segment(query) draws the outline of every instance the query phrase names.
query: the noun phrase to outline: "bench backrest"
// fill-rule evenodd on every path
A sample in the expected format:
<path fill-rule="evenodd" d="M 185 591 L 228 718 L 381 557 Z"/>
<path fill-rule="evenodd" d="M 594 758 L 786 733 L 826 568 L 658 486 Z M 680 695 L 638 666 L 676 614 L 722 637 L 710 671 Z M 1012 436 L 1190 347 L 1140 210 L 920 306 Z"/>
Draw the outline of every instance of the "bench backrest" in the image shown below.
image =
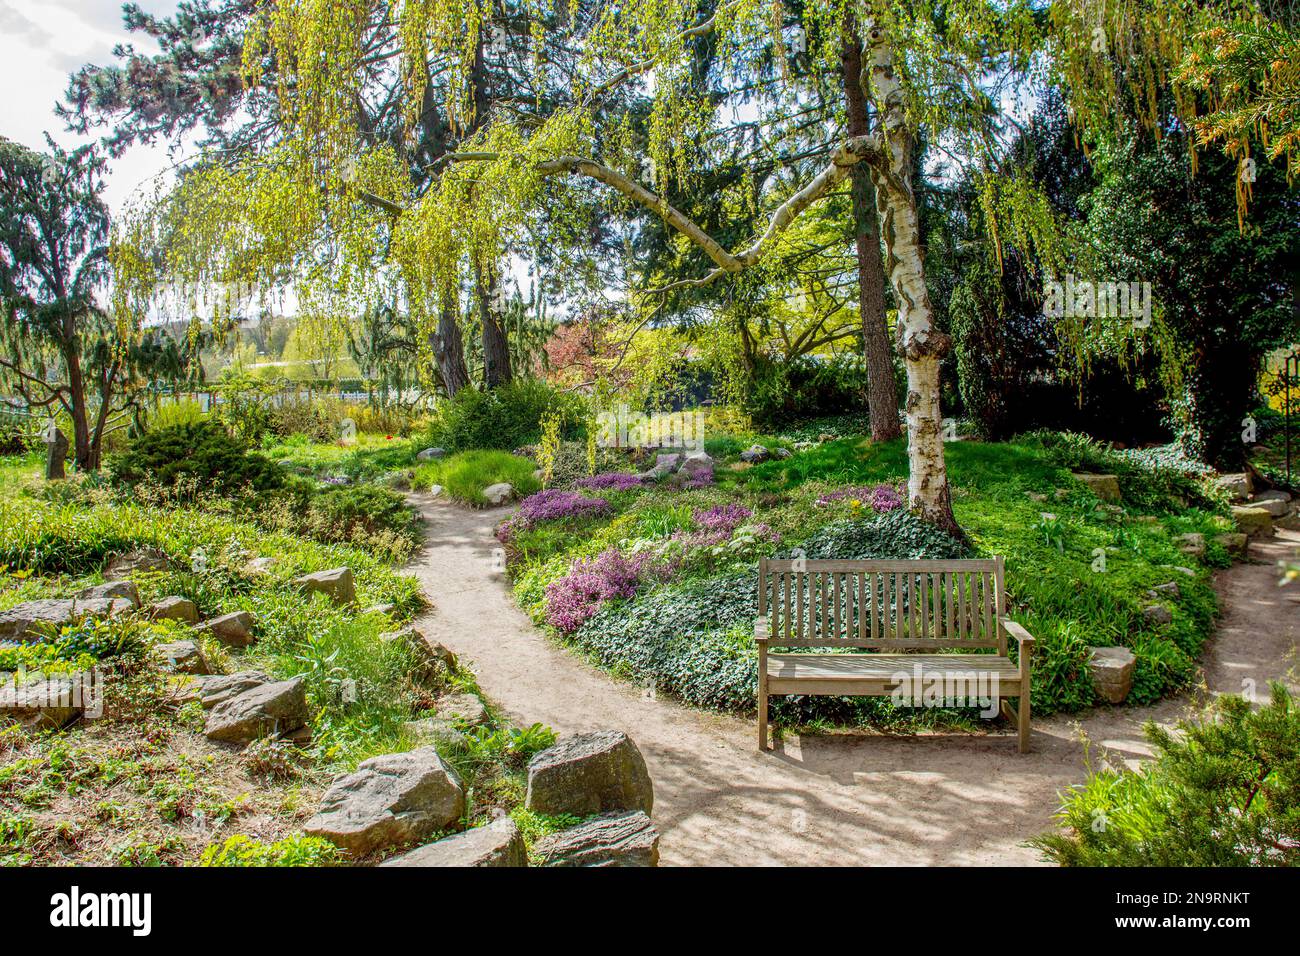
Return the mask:
<path fill-rule="evenodd" d="M 786 647 L 850 647 L 888 649 L 950 648 L 955 649 L 997 648 L 1001 655 L 1007 652 L 1006 637 L 1000 621 L 1005 612 L 1003 558 L 985 560 L 852 561 L 844 560 L 759 560 L 759 613 L 770 620 L 771 644 Z"/>

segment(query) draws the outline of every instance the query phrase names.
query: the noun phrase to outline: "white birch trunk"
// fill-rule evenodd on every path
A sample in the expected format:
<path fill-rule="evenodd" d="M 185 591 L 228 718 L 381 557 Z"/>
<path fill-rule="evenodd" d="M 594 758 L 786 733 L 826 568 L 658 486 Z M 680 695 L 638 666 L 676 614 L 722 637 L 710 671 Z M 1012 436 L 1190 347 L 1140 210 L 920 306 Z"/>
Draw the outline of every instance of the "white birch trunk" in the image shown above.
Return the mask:
<path fill-rule="evenodd" d="M 897 338 L 899 354 L 903 356 L 907 377 L 906 417 L 908 430 L 909 474 L 908 491 L 909 505 L 929 521 L 956 531 L 945 464 L 940 399 L 940 366 L 951 340 L 934 326 L 933 311 L 926 284 L 918 212 L 912 183 L 913 139 L 906 122 L 903 90 L 895 72 L 893 44 L 875 15 L 865 21 L 870 95 L 878 110 L 885 161 L 871 166 L 886 254 L 886 270 L 898 304 Z"/>

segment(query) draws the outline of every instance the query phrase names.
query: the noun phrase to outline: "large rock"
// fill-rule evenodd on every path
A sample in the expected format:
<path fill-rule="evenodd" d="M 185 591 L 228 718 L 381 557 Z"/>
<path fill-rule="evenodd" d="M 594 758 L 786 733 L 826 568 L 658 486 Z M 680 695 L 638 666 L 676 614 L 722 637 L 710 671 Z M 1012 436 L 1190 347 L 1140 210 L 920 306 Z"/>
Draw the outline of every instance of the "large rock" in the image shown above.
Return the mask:
<path fill-rule="evenodd" d="M 773 455 L 766 447 L 756 444 L 741 452 L 739 457 L 741 461 L 752 464 L 759 464 L 768 461 Z"/>
<path fill-rule="evenodd" d="M 65 465 L 70 446 L 68 439 L 58 427 L 51 427 L 46 440 L 47 452 L 45 471 L 45 479 L 50 480 L 60 480 L 66 477 Z"/>
<path fill-rule="evenodd" d="M 171 567 L 171 561 L 164 552 L 157 548 L 147 547 L 134 550 L 113 558 L 109 561 L 104 571 L 104 576 L 108 578 L 121 578 L 138 571 L 165 571 Z"/>
<path fill-rule="evenodd" d="M 150 617 L 155 620 L 176 620 L 185 623 L 194 624 L 199 622 L 200 618 L 197 606 L 191 601 L 185 598 L 177 596 L 169 596 L 154 603 L 149 609 Z"/>
<path fill-rule="evenodd" d="M 236 695 L 214 707 L 207 718 L 204 734 L 213 740 L 243 744 L 264 736 L 284 736 L 293 733 L 306 725 L 308 715 L 303 678 L 297 677 L 290 680 L 259 685 Z"/>
<path fill-rule="evenodd" d="M 653 808 L 653 786 L 643 757 L 633 741 L 621 731 L 600 731 L 573 736 L 535 755 L 529 763 L 526 807 L 538 813 L 587 815 L 605 811 L 640 810 L 648 814 Z"/>
<path fill-rule="evenodd" d="M 1273 518 L 1279 518 L 1284 517 L 1291 513 L 1292 507 L 1288 499 L 1260 496 L 1255 498 L 1249 503 L 1249 507 L 1263 509 Z"/>
<path fill-rule="evenodd" d="M 472 727 L 484 722 L 487 716 L 486 708 L 482 700 L 476 695 L 469 693 L 447 695 L 437 700 L 434 709 L 437 718 L 451 722 L 458 722 Z"/>
<path fill-rule="evenodd" d="M 1105 474 L 1073 473 L 1073 477 L 1086 486 L 1101 500 L 1111 502 L 1118 502 L 1122 500 L 1122 495 L 1116 475 Z"/>
<path fill-rule="evenodd" d="M 1215 484 L 1226 493 L 1231 501 L 1239 502 L 1247 500 L 1251 495 L 1253 488 L 1251 477 L 1248 473 L 1230 473 L 1222 475 L 1215 479 Z"/>
<path fill-rule="evenodd" d="M 443 458 L 446 453 L 444 449 L 435 447 L 426 448 L 417 453 L 416 459 L 423 462 Z"/>
<path fill-rule="evenodd" d="M 40 641 L 48 630 L 57 630 L 72 623 L 77 617 L 104 617 L 130 612 L 136 608 L 128 598 L 108 597 L 89 597 L 73 599 L 44 599 L 22 603 L 0 613 L 0 640 L 8 640 L 23 643 L 34 643 Z"/>
<path fill-rule="evenodd" d="M 304 575 L 294 579 L 293 583 L 309 593 L 322 593 L 337 605 L 349 605 L 355 601 L 355 586 L 352 572 L 349 567 L 341 567 Z"/>
<path fill-rule="evenodd" d="M 209 667 L 199 647 L 194 641 L 181 640 L 156 645 L 153 649 L 154 657 L 178 674 L 205 675 L 209 673 Z"/>
<path fill-rule="evenodd" d="M 1268 537 L 1273 534 L 1273 516 L 1266 509 L 1250 506 L 1232 506 L 1231 513 L 1239 532 L 1246 534 L 1251 538 Z"/>
<path fill-rule="evenodd" d="M 513 499 L 515 493 L 513 485 L 505 482 L 501 482 L 489 486 L 483 489 L 482 494 L 488 503 L 493 506 L 504 505 Z"/>
<path fill-rule="evenodd" d="M 535 854 L 547 866 L 576 867 L 657 867 L 659 834 L 646 813 L 637 811 L 596 817 L 577 826 L 543 838 L 534 847 Z"/>
<path fill-rule="evenodd" d="M 196 698 L 205 710 L 210 710 L 243 693 L 271 682 L 269 676 L 259 671 L 243 671 L 234 674 L 226 675 L 212 675 L 196 679 Z"/>
<path fill-rule="evenodd" d="M 0 639 L 24 642 L 34 642 L 40 640 L 40 624 L 57 629 L 72 622 L 76 603 L 71 599 L 48 599 L 24 602 L 0 613 Z"/>
<path fill-rule="evenodd" d="M 1227 533 L 1216 536 L 1215 541 L 1233 556 L 1239 558 L 1245 558 L 1248 553 L 1249 537 L 1242 533 Z"/>
<path fill-rule="evenodd" d="M 421 839 L 457 826 L 465 812 L 465 798 L 460 779 L 431 746 L 404 753 L 383 755 L 363 761 L 355 772 L 338 779 L 323 796 L 320 811 L 303 827 L 306 833 L 326 839 L 357 855 Z"/>
<path fill-rule="evenodd" d="M 1112 704 L 1123 703 L 1131 689 L 1136 660 L 1132 651 L 1123 647 L 1092 647 L 1089 665 L 1089 671 L 1094 689 L 1100 698 Z"/>
<path fill-rule="evenodd" d="M 1203 557 L 1206 550 L 1206 543 L 1203 533 L 1185 533 L 1175 537 L 1174 542 L 1179 551 L 1185 555 L 1198 558 Z"/>
<path fill-rule="evenodd" d="M 385 867 L 527 867 L 527 856 L 522 835 L 512 819 L 504 816 L 488 824 L 463 832 L 413 850 L 382 863 Z"/>
<path fill-rule="evenodd" d="M 679 453 L 662 453 L 657 455 L 655 465 L 643 474 L 644 478 L 655 480 L 660 479 L 674 472 L 682 462 L 683 456 Z"/>
<path fill-rule="evenodd" d="M 203 626 L 215 638 L 224 645 L 235 648 L 244 648 L 255 642 L 252 630 L 255 623 L 255 617 L 248 611 L 238 611 L 207 620 Z"/>
<path fill-rule="evenodd" d="M 679 473 L 690 479 L 713 473 L 715 464 L 713 459 L 705 451 L 697 451 L 686 456 L 679 469 Z"/>
<path fill-rule="evenodd" d="M 110 617 L 131 612 L 136 610 L 136 605 L 126 598 L 77 598 L 74 603 L 74 616 L 83 617 Z"/>
<path fill-rule="evenodd" d="M 106 599 L 122 599 L 128 601 L 133 607 L 138 608 L 142 602 L 135 582 L 129 581 L 113 581 L 85 588 L 76 597 L 83 600 Z"/>
<path fill-rule="evenodd" d="M 1293 502 L 1293 495 L 1289 492 L 1282 490 L 1272 489 L 1261 492 L 1254 496 L 1253 501 L 1257 503 L 1268 501 L 1278 501 L 1288 503 Z"/>
<path fill-rule="evenodd" d="M 1171 611 L 1166 607 L 1162 605 L 1151 605 L 1143 609 L 1142 614 L 1145 621 L 1150 624 L 1158 626 L 1171 623 L 1173 619 Z"/>
<path fill-rule="evenodd" d="M 78 679 L 60 675 L 40 678 L 20 684 L 12 676 L 0 686 L 0 716 L 13 719 L 27 730 L 56 729 L 65 726 L 83 714 L 84 704 Z"/>
<path fill-rule="evenodd" d="M 382 633 L 379 637 L 385 643 L 400 642 L 408 647 L 415 660 L 415 667 L 412 676 L 420 683 L 436 683 L 439 679 L 456 670 L 457 662 L 454 653 L 440 643 L 429 640 L 421 631 L 411 625 L 395 631 Z"/>

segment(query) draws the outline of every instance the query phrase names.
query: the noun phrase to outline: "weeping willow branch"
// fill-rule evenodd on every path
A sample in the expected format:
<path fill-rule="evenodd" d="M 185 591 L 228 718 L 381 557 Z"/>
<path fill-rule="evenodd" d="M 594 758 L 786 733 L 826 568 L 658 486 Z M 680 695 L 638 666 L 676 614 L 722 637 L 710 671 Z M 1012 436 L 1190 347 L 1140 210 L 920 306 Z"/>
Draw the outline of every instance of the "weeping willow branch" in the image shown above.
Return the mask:
<path fill-rule="evenodd" d="M 853 166 L 864 161 L 876 166 L 885 160 L 879 137 L 870 135 L 850 138 L 833 152 L 830 165 L 774 211 L 763 234 L 750 246 L 734 254 L 725 249 L 696 223 L 661 197 L 620 173 L 592 160 L 576 157 L 563 157 L 539 163 L 536 168 L 545 175 L 563 174 L 580 175 L 602 182 L 638 204 L 660 214 L 666 222 L 705 252 L 718 267 L 703 277 L 679 281 L 650 292 L 661 293 L 684 287 L 708 285 L 725 274 L 740 272 L 758 262 L 772 242 L 805 210 L 848 176 Z"/>
<path fill-rule="evenodd" d="M 657 57 L 651 57 L 630 65 L 619 71 L 589 91 L 591 96 L 600 96 L 631 78 L 649 71 L 658 63 Z M 706 19 L 678 33 L 673 39 L 680 42 L 710 33 L 715 28 L 718 17 L 740 4 L 740 0 L 731 0 L 717 9 L 714 13 Z"/>

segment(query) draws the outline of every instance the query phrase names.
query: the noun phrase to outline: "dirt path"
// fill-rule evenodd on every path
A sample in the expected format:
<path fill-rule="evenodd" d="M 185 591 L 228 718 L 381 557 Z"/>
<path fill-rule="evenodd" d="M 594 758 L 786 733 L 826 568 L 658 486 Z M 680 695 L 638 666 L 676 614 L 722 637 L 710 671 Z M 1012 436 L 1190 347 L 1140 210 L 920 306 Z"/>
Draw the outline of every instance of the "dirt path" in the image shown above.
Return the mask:
<path fill-rule="evenodd" d="M 447 645 L 472 667 L 484 692 L 517 723 L 541 721 L 562 734 L 611 728 L 627 731 L 643 752 L 655 784 L 654 818 L 662 833 L 661 860 L 666 865 L 706 864 L 903 865 L 1035 864 L 1038 857 L 1020 843 L 1050 826 L 1058 790 L 1083 778 L 1081 730 L 1120 760 L 1144 754 L 1140 728 L 1146 718 L 1169 722 L 1187 709 L 1188 699 L 1168 701 L 1155 708 L 1100 710 L 1066 719 L 1035 720 L 1034 753 L 1020 757 L 1010 732 L 993 735 L 868 736 L 862 735 L 787 737 L 772 755 L 757 752 L 753 723 L 653 699 L 631 684 L 614 680 L 548 640 L 514 604 L 503 575 L 494 571 L 492 526 L 508 513 L 503 509 L 475 512 L 417 496 L 428 529 L 428 548 L 412 567 L 437 609 L 418 623 L 430 637 Z M 1300 544 L 1300 534 L 1255 547 L 1253 555 L 1263 563 L 1239 565 L 1219 576 L 1227 614 L 1206 658 L 1207 684 L 1214 692 L 1240 692 L 1245 677 L 1262 687 L 1291 668 L 1300 634 L 1300 592 L 1277 588 L 1274 563 Z"/>

